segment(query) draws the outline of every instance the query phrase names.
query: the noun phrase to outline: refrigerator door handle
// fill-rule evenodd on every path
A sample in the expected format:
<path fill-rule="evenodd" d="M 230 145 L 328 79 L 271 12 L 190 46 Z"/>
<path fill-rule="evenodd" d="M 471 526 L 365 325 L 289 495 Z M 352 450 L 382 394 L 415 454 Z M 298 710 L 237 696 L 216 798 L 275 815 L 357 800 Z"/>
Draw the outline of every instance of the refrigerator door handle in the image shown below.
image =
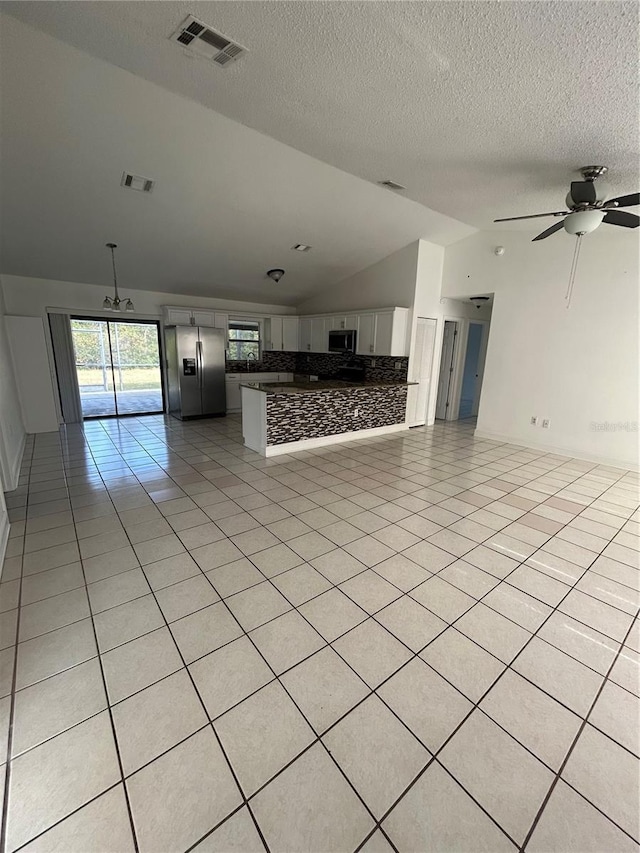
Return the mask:
<path fill-rule="evenodd" d="M 198 375 L 198 383 L 201 390 L 203 387 L 203 381 L 204 375 L 203 368 L 202 343 L 199 339 L 196 344 L 196 359 Z"/>

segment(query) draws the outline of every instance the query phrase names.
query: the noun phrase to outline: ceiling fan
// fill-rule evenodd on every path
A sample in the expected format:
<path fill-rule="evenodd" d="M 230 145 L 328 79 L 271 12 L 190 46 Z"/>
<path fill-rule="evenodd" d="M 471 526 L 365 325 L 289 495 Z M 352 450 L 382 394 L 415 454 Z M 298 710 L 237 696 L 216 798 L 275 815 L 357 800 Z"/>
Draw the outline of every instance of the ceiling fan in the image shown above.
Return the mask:
<path fill-rule="evenodd" d="M 520 216 L 494 220 L 494 222 L 502 222 L 550 216 L 563 217 L 562 221 L 556 223 L 536 236 L 532 241 L 539 241 L 564 228 L 569 234 L 582 236 L 595 230 L 602 222 L 628 228 L 637 228 L 640 224 L 640 217 L 618 208 L 640 205 L 640 192 L 605 200 L 604 188 L 598 188 L 595 182 L 609 170 L 606 166 L 588 166 L 580 169 L 584 180 L 571 182 L 570 189 L 565 201 L 568 210 L 524 216 Z"/>

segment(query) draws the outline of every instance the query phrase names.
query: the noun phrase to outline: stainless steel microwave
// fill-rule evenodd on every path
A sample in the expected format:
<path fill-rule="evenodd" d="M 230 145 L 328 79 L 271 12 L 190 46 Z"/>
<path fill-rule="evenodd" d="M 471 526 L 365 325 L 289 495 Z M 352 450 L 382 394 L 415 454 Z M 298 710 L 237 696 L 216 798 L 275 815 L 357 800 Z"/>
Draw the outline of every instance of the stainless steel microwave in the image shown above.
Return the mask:
<path fill-rule="evenodd" d="M 356 350 L 356 330 L 333 330 L 329 332 L 329 341 L 328 348 L 330 352 L 338 352 L 343 353 L 348 352 L 353 354 Z"/>

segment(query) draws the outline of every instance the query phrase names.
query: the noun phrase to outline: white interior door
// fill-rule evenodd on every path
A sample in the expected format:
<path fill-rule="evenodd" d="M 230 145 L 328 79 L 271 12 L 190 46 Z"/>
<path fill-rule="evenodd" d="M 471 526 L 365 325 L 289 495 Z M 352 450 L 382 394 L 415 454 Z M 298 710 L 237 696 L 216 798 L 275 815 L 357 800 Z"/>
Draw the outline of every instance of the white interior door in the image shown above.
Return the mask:
<path fill-rule="evenodd" d="M 450 321 L 445 321 L 445 325 L 443 339 L 442 356 L 440 366 L 438 391 L 435 416 L 439 419 L 446 419 L 448 413 L 454 366 L 455 347 L 457 332 L 457 323 Z"/>
<path fill-rule="evenodd" d="M 432 378 L 434 351 L 437 324 L 435 319 L 418 317 L 417 321 L 415 349 L 409 381 L 418 383 L 418 385 L 409 388 L 410 402 L 408 420 L 410 426 L 418 426 L 426 423 Z"/>

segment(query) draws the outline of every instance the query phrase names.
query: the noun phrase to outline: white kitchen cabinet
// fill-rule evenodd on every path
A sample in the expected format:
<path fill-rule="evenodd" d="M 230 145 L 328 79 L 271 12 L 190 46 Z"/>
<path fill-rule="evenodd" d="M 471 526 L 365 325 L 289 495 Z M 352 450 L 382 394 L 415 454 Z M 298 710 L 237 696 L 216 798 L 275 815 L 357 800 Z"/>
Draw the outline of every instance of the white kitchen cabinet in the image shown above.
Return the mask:
<path fill-rule="evenodd" d="M 299 352 L 307 352 L 311 351 L 311 342 L 312 318 L 308 317 L 301 317 L 299 321 Z"/>
<path fill-rule="evenodd" d="M 297 352 L 298 350 L 298 334 L 299 318 L 294 316 L 284 316 L 282 319 L 282 351 Z"/>
<path fill-rule="evenodd" d="M 189 325 L 207 327 L 219 328 L 226 331 L 228 324 L 228 314 L 217 312 L 204 310 L 165 306 L 164 309 L 164 319 L 166 324 L 171 325 Z"/>
<path fill-rule="evenodd" d="M 312 318 L 311 325 L 311 352 L 322 353 L 328 352 L 328 330 L 326 327 L 326 321 L 324 317 L 317 318 Z"/>
<path fill-rule="evenodd" d="M 373 353 L 377 355 L 392 355 L 393 312 L 381 312 L 375 314 L 375 336 Z"/>
<path fill-rule="evenodd" d="M 170 308 L 165 308 L 165 322 L 170 325 L 191 325 L 192 312 L 188 309 Z"/>
<path fill-rule="evenodd" d="M 294 316 L 272 316 L 265 321 L 264 326 L 264 335 L 263 350 L 286 351 L 297 352 L 299 347 L 298 341 L 299 329 L 299 318 Z"/>
<path fill-rule="evenodd" d="M 357 353 L 363 355 L 371 355 L 375 354 L 376 327 L 376 314 L 370 313 L 359 315 L 359 320 L 356 350 Z"/>
<path fill-rule="evenodd" d="M 293 380 L 293 373 L 262 372 L 260 373 L 227 373 L 225 378 L 226 394 L 226 409 L 228 413 L 241 411 L 242 405 L 242 399 L 241 384 L 245 382 L 288 382 Z"/>

